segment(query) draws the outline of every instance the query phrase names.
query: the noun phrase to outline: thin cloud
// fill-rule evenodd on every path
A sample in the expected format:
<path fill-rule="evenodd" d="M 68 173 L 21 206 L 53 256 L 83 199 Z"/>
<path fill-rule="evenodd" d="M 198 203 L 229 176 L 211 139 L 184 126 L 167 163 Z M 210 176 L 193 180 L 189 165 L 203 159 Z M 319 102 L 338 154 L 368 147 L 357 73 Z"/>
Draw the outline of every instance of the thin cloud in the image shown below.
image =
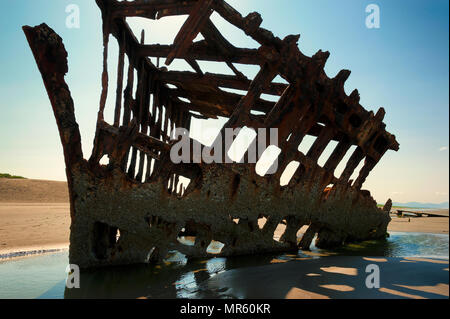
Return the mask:
<path fill-rule="evenodd" d="M 449 147 L 447 146 L 443 146 L 445 147 L 442 147 L 438 150 L 441 152 L 448 151 L 449 149 Z"/>

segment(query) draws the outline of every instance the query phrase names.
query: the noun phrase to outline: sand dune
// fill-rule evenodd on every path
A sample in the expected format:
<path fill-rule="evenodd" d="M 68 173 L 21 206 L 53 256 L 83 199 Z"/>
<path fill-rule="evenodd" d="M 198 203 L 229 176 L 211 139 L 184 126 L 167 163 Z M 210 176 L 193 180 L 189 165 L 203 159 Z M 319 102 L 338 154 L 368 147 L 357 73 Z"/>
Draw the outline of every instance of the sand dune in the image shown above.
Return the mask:
<path fill-rule="evenodd" d="M 26 179 L 2 179 L 0 181 L 0 202 L 7 203 L 68 203 L 69 201 L 67 183 L 65 182 Z"/>

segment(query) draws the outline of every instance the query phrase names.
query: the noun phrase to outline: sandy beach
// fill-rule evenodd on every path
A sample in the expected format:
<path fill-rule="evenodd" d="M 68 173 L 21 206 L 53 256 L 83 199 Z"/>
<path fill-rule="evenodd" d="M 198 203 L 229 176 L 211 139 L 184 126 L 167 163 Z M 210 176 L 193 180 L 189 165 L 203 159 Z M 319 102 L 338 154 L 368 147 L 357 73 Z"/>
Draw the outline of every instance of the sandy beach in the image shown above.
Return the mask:
<path fill-rule="evenodd" d="M 49 203 L 45 204 L 37 203 L 33 204 L 25 203 L 0 203 L 0 255 L 9 254 L 13 252 L 27 252 L 31 251 L 67 248 L 69 240 L 70 220 L 69 212 L 70 210 L 69 204 L 61 204 Z"/>
<path fill-rule="evenodd" d="M 9 254 L 13 252 L 17 252 L 67 248 L 69 244 L 70 208 L 68 201 L 67 186 L 65 182 L 44 181 L 36 180 L 22 180 L 0 179 L 0 255 Z M 393 215 L 393 219 L 389 226 L 388 232 L 417 232 L 443 234 L 449 234 L 449 219 L 444 217 L 398 218 Z M 278 229 L 279 237 L 284 229 Z"/>
<path fill-rule="evenodd" d="M 449 218 L 445 217 L 431 217 L 411 218 L 407 217 L 399 218 L 392 216 L 392 220 L 389 225 L 388 231 L 393 232 L 412 232 L 427 233 L 444 234 L 449 235 Z"/>
<path fill-rule="evenodd" d="M 44 250 L 63 249 L 68 247 L 69 238 L 70 216 L 70 206 L 68 202 L 68 195 L 67 184 L 64 182 L 37 180 L 21 179 L 0 179 L 0 255 L 4 255 L 16 252 L 27 252 Z"/>

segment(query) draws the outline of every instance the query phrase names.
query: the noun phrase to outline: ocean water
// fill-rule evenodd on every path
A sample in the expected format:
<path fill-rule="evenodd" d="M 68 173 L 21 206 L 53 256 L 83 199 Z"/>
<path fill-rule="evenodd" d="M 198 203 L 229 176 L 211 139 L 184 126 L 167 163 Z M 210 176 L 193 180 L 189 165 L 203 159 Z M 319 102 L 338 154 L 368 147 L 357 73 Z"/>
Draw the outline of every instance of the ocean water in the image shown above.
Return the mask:
<path fill-rule="evenodd" d="M 218 258 L 190 261 L 178 252 L 172 252 L 162 265 L 138 265 L 122 267 L 116 267 L 92 271 L 83 271 L 81 275 L 81 289 L 65 289 L 66 274 L 65 270 L 68 264 L 68 251 L 32 257 L 0 261 L 0 299 L 17 298 L 43 298 L 47 299 L 70 298 L 194 298 L 198 297 L 198 288 L 200 284 L 218 274 L 234 269 L 267 265 L 276 260 L 289 260 L 300 257 L 327 258 L 326 255 L 378 257 L 412 257 L 449 259 L 449 236 L 445 235 L 414 233 L 392 233 L 389 239 L 377 241 L 369 241 L 357 244 L 350 244 L 338 250 L 330 251 L 322 250 L 312 247 L 311 253 L 299 251 L 297 255 L 287 254 L 250 256 L 229 258 Z"/>

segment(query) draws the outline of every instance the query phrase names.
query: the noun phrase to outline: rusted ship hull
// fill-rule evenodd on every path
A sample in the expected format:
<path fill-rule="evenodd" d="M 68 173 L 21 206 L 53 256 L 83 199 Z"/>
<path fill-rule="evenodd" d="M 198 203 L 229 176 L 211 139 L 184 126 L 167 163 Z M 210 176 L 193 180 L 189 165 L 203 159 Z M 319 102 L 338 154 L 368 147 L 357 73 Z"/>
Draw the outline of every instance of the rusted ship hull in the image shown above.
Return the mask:
<path fill-rule="evenodd" d="M 386 151 L 400 149 L 395 137 L 385 130 L 383 108 L 376 114 L 365 111 L 359 103 L 357 90 L 347 97 L 343 87 L 350 71 L 342 71 L 332 80 L 322 71 L 329 54 L 321 51 L 311 58 L 302 55 L 297 46 L 298 36 L 289 36 L 281 40 L 260 27 L 261 17 L 255 12 L 244 18 L 223 1 L 198 0 L 186 1 L 165 0 L 142 2 L 117 2 L 113 0 L 97 0 L 103 14 L 104 56 L 103 86 L 93 151 L 89 160 L 83 159 L 80 134 L 75 118 L 73 102 L 64 77 L 67 72 L 67 55 L 61 38 L 46 25 L 24 29 L 47 89 L 56 118 L 64 150 L 71 203 L 70 262 L 83 268 L 140 263 L 162 260 L 170 250 L 177 250 L 189 257 L 228 256 L 307 249 L 317 233 L 317 247 L 334 247 L 353 241 L 386 237 L 391 201 L 380 210 L 368 191 L 361 190 L 362 185 Z M 278 128 L 279 168 L 275 174 L 263 177 L 255 173 L 255 164 L 210 164 L 195 162 L 175 164 L 170 158 L 170 151 L 175 142 L 170 140 L 176 128 L 190 129 L 192 118 L 216 118 L 220 116 L 229 119 L 224 128 Z M 145 45 L 143 37 L 139 43 L 125 21 L 127 16 L 139 16 L 151 19 L 180 14 L 190 14 L 172 46 Z M 110 126 L 103 117 L 108 89 L 107 59 L 110 34 L 118 40 L 120 50 L 119 55 L 114 123 Z M 209 18 L 214 10 L 262 45 L 258 50 L 234 48 L 216 29 Z M 196 72 L 176 72 L 154 66 L 149 57 L 166 57 L 166 65 L 176 59 L 185 59 Z M 196 59 L 225 62 L 236 75 L 232 76 L 203 73 Z M 254 80 L 248 80 L 232 63 L 255 64 L 262 68 Z M 287 186 L 280 186 L 280 176 L 293 161 L 301 163 Z M 339 142 L 323 167 L 316 162 L 332 140 Z M 336 168 L 352 145 L 356 146 L 341 176 L 335 177 Z M 316 136 L 316 141 L 306 155 L 297 148 L 307 135 Z M 207 249 L 212 241 L 223 243 L 222 251 L 212 253 Z M 348 180 L 363 159 L 365 164 L 355 181 Z M 262 100 L 262 93 L 280 96 L 278 103 Z M 196 237 L 194 245 L 186 245 L 179 239 L 184 236 Z M 225 92 L 222 87 L 248 91 L 246 95 Z M 274 239 L 274 231 L 280 226 L 286 228 L 280 239 Z M 304 226 L 309 226 L 301 241 L 297 240 L 298 230 Z M 100 165 L 100 159 L 107 154 L 110 165 Z M 191 180 L 186 190 L 181 184 L 180 178 Z M 290 84 L 272 82 L 279 75 Z M 206 40 L 192 42 L 200 32 Z M 128 71 L 124 66 L 125 57 L 128 62 Z M 189 98 L 190 103 L 183 102 L 182 97 Z M 253 115 L 252 111 L 257 111 L 262 115 Z"/>

